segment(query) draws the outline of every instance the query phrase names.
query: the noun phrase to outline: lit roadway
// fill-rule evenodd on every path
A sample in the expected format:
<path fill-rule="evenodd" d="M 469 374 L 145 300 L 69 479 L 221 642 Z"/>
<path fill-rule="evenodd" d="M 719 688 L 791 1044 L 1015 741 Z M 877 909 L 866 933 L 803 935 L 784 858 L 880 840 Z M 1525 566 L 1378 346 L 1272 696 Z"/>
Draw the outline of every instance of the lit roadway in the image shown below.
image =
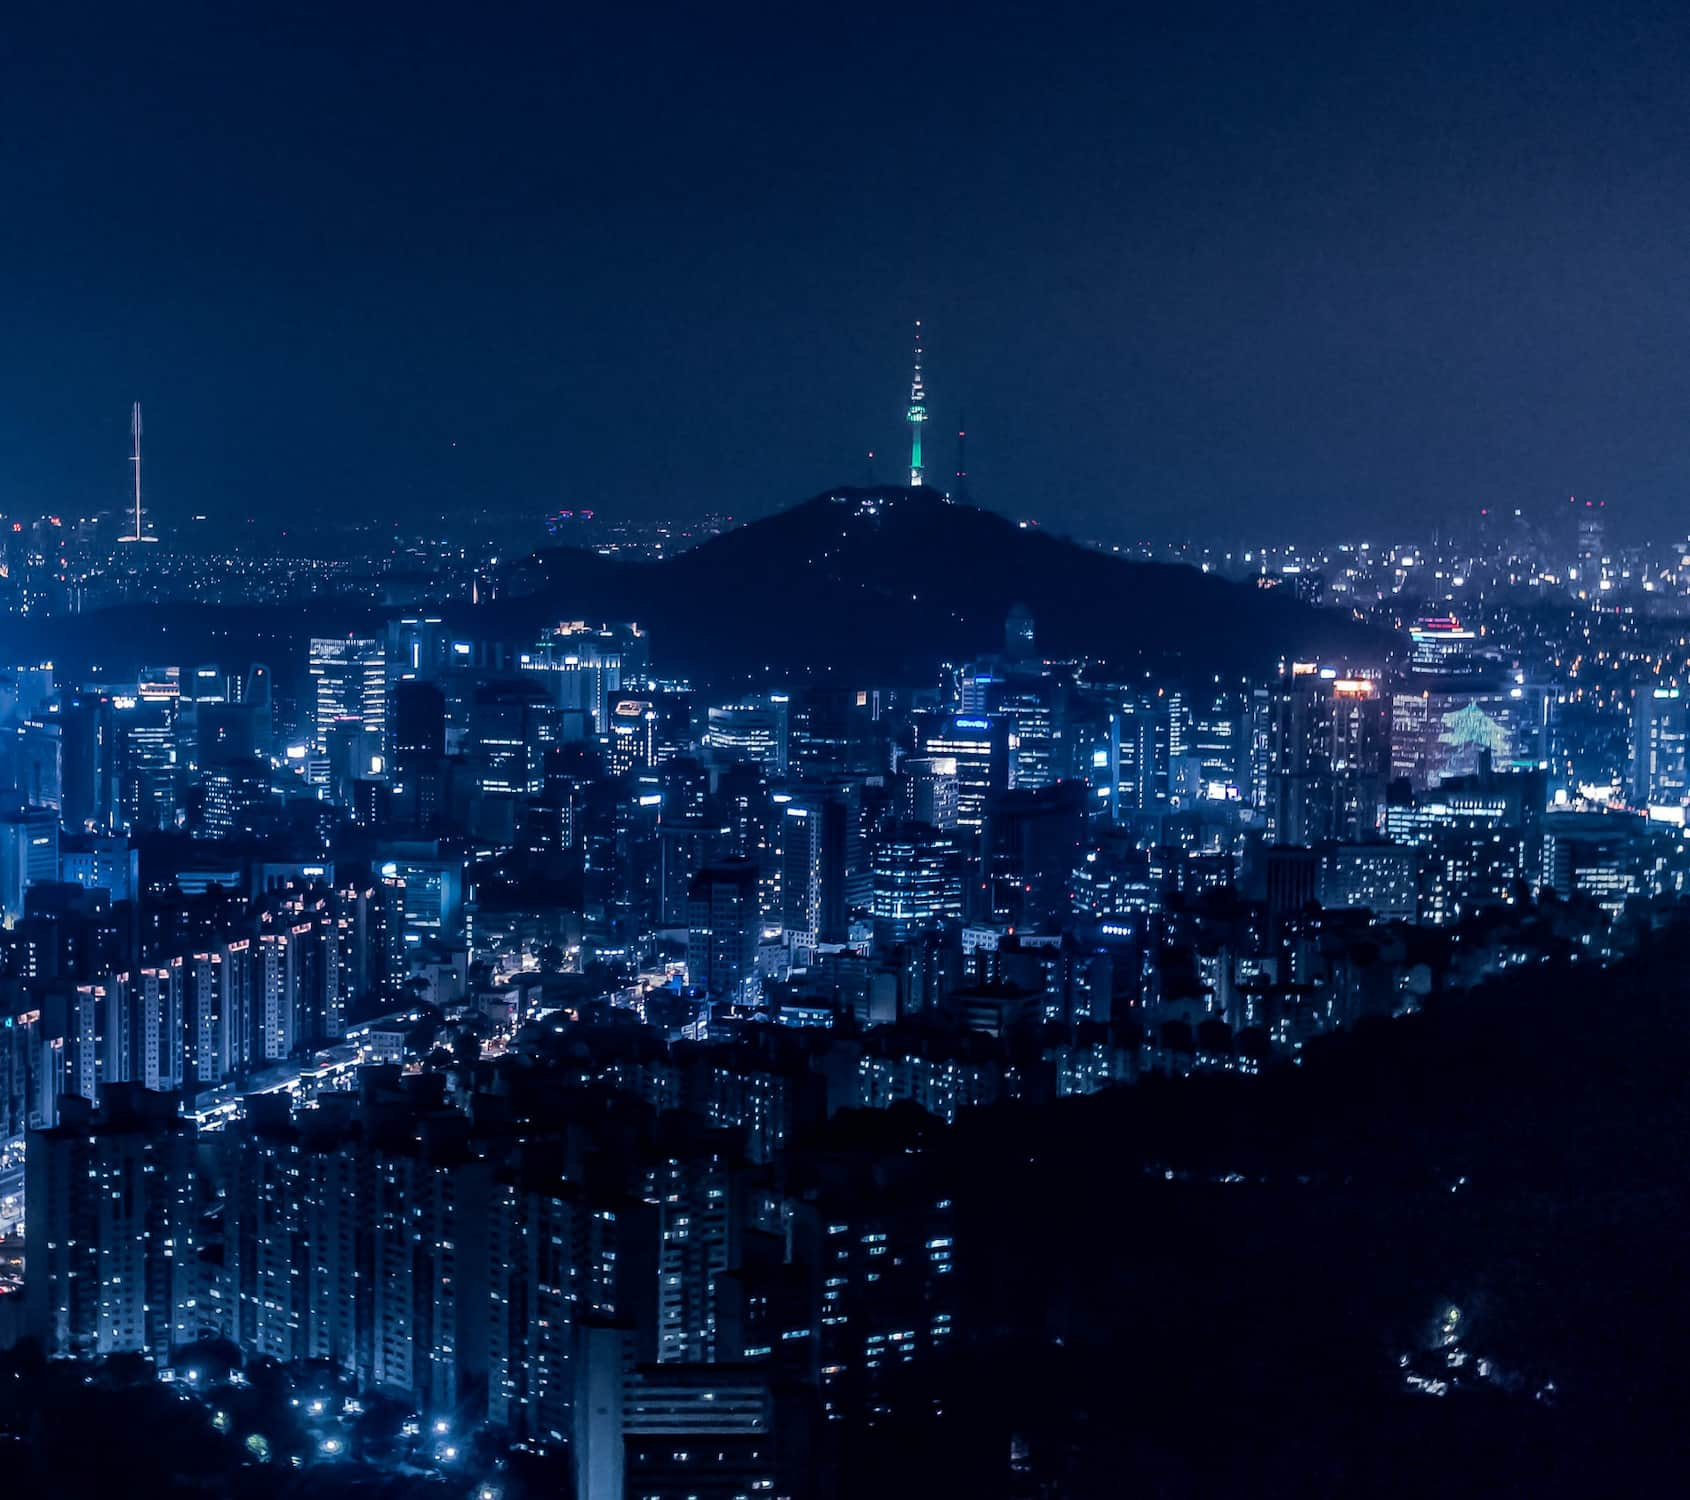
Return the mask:
<path fill-rule="evenodd" d="M 407 1028 L 419 1018 L 417 1010 L 393 1012 L 350 1027 L 342 1041 L 313 1053 L 308 1059 L 279 1064 L 242 1080 L 224 1083 L 199 1096 L 194 1109 L 184 1113 L 204 1130 L 218 1129 L 239 1114 L 240 1100 L 251 1095 L 287 1092 L 296 1098 L 312 1096 L 326 1088 L 337 1088 L 344 1077 L 364 1062 L 362 1039 L 370 1032 L 403 1023 Z"/>

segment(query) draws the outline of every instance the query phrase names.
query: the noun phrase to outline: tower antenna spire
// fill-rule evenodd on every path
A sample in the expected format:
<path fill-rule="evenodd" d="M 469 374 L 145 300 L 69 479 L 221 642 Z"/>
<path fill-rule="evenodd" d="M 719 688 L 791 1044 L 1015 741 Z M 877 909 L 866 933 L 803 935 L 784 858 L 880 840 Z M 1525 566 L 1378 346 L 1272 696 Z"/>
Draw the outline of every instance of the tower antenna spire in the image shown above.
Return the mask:
<path fill-rule="evenodd" d="M 907 416 L 911 432 L 910 487 L 920 487 L 923 483 L 924 470 L 922 456 L 922 426 L 927 419 L 922 369 L 923 357 L 922 325 L 920 320 L 915 320 L 914 363 L 910 402 Z"/>
<path fill-rule="evenodd" d="M 122 542 L 148 542 L 157 540 L 145 533 L 143 522 L 141 481 L 141 440 L 143 428 L 141 404 L 137 401 L 133 404 L 131 421 L 133 482 L 133 528 L 130 535 L 120 538 Z"/>

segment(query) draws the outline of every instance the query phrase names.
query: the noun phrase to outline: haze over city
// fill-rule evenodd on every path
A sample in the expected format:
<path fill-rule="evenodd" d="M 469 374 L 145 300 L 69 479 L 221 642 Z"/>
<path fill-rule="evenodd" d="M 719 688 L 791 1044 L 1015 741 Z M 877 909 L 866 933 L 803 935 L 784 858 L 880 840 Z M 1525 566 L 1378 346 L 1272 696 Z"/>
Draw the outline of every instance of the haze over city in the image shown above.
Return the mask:
<path fill-rule="evenodd" d="M 0 372 L 0 500 L 84 512 L 121 488 L 129 403 L 147 403 L 157 507 L 172 520 L 591 506 L 626 517 L 766 513 L 831 484 L 894 479 L 908 325 L 926 319 L 939 460 L 964 414 L 981 502 L 1081 533 L 1244 534 L 1265 517 L 1300 534 L 1599 494 L 1639 533 L 1671 522 L 1690 475 L 1679 393 L 1690 384 L 1690 345 L 1676 310 L 1687 224 L 1682 9 L 1669 6 L 1342 7 L 856 6 L 847 14 L 759 6 L 604 13 L 521 6 L 472 22 L 458 6 L 29 10 L 11 18 L 0 64 L 7 360 Z"/>

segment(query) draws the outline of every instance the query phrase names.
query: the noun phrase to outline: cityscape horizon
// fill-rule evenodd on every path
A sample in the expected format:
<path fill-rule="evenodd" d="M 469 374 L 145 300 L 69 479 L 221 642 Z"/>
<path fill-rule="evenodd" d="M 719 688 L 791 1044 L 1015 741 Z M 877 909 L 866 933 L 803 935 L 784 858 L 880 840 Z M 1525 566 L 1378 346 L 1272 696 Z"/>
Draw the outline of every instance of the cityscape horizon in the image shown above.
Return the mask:
<path fill-rule="evenodd" d="M 9 16 L 0 68 L 0 1146 L 0 1481 L 68 1500 L 823 1500 L 1656 1495 L 1687 1458 L 1677 1372 L 1690 1337 L 1690 1005 L 1690 346 L 1675 311 L 1690 223 L 1690 11 L 1511 0 L 1451 11 L 1249 6 L 455 7 L 122 7 Z"/>

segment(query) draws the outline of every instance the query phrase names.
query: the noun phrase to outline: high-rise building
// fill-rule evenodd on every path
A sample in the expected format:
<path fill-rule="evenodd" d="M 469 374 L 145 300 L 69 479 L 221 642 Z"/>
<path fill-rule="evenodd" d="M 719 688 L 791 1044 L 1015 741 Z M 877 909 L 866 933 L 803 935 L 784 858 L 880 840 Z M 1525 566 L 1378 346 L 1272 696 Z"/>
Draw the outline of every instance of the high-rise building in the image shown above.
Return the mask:
<path fill-rule="evenodd" d="M 348 1096 L 290 1119 L 285 1100 L 260 1098 L 216 1142 L 225 1190 L 225 1286 L 230 1336 L 246 1355 L 327 1361 L 341 1377 L 404 1401 L 447 1423 L 475 1411 L 485 1394 L 490 1330 L 490 1240 L 514 1249 L 512 1238 L 488 1233 L 490 1179 L 486 1164 L 465 1153 L 460 1134 L 421 1096 L 407 1099 L 396 1087 L 397 1077 L 372 1068 L 357 1110 Z"/>
<path fill-rule="evenodd" d="M 587 715 L 595 735 L 608 732 L 612 705 L 621 692 L 623 680 L 643 670 L 649 651 L 648 639 L 637 625 L 591 628 L 581 621 L 560 626 L 540 642 L 535 650 L 519 657 L 521 671 L 538 673 L 562 709 Z"/>
<path fill-rule="evenodd" d="M 795 961 L 802 951 L 814 948 L 819 940 L 822 912 L 823 836 L 819 812 L 812 807 L 788 800 L 783 808 L 780 830 L 780 862 L 781 924 Z"/>
<path fill-rule="evenodd" d="M 448 668 L 452 654 L 451 639 L 441 617 L 407 616 L 389 621 L 386 629 L 385 654 L 391 679 L 396 681 L 407 678 L 432 678 Z"/>
<path fill-rule="evenodd" d="M 1576 536 L 1576 555 L 1578 567 L 1578 582 L 1588 591 L 1598 587 L 1606 552 L 1605 501 L 1591 501 L 1577 502 L 1576 498 L 1569 501 L 1574 508 Z"/>
<path fill-rule="evenodd" d="M 989 799 L 1014 785 L 1015 738 L 1007 718 L 925 713 L 915 716 L 916 751 L 921 758 L 940 758 L 954 762 L 957 779 L 957 826 L 978 836 L 984 824 Z"/>
<path fill-rule="evenodd" d="M 433 761 L 445 754 L 446 699 L 441 689 L 434 681 L 411 678 L 396 682 L 393 691 L 392 751 L 395 764 L 401 774 L 414 765 Z"/>
<path fill-rule="evenodd" d="M 1048 927 L 1058 925 L 1072 912 L 1074 872 L 1081 861 L 1087 827 L 1089 788 L 1083 781 L 1066 781 L 1038 789 L 1015 788 L 994 799 L 989 810 L 986 838 L 987 860 L 994 918 L 1019 926 Z"/>
<path fill-rule="evenodd" d="M 0 920 L 15 920 L 25 914 L 26 894 L 31 885 L 58 880 L 59 844 L 59 816 L 52 808 L 22 806 L 0 812 Z"/>
<path fill-rule="evenodd" d="M 199 768 L 253 763 L 259 759 L 263 748 L 254 706 L 249 703 L 201 700 L 196 707 L 197 763 Z"/>
<path fill-rule="evenodd" d="M 1117 759 L 1119 781 L 1118 814 L 1153 811 L 1165 804 L 1178 779 L 1175 768 L 1183 769 L 1186 758 L 1185 705 L 1180 694 L 1163 691 L 1128 694 L 1120 706 Z"/>
<path fill-rule="evenodd" d="M 748 857 L 736 857 L 706 865 L 691 881 L 688 900 L 688 976 L 691 983 L 704 990 L 713 1002 L 748 1005 L 754 1003 L 762 992 L 757 963 L 762 924 L 759 890 L 759 863 Z"/>
<path fill-rule="evenodd" d="M 524 1440 L 552 1447 L 570 1441 L 579 1408 L 591 1402 L 593 1387 L 603 1382 L 619 1386 L 626 1349 L 622 1330 L 602 1327 L 618 1313 L 618 1245 L 622 1229 L 634 1216 L 618 1203 L 598 1201 L 525 1160 L 492 1184 L 489 1218 L 491 1257 L 488 1418 Z M 614 1446 L 619 1460 L 621 1439 L 617 1423 Z M 602 1341 L 592 1335 L 602 1332 L 613 1336 Z"/>
<path fill-rule="evenodd" d="M 657 1208 L 657 1263 L 655 1269 L 655 1317 L 651 1319 L 652 1357 L 657 1364 L 712 1362 L 719 1358 L 718 1279 L 737 1264 L 741 1229 L 740 1179 L 732 1161 L 716 1150 L 699 1149 L 663 1161 L 647 1172 L 644 1197 Z"/>
<path fill-rule="evenodd" d="M 477 767 L 477 782 L 484 793 L 509 796 L 534 796 L 542 791 L 546 751 L 559 740 L 559 712 L 553 699 L 532 681 L 512 680 L 485 684 L 475 690 L 471 714 L 471 744 Z"/>
<path fill-rule="evenodd" d="M 253 1025 L 256 1031 L 254 1056 L 269 1061 L 279 1061 L 291 1056 L 302 1035 L 299 965 L 296 948 L 288 933 L 266 932 L 257 938 L 252 987 L 253 999 Z"/>
<path fill-rule="evenodd" d="M 1648 858 L 1646 828 L 1642 820 L 1563 811 L 1544 817 L 1541 862 L 1541 883 L 1566 901 L 1582 895 L 1593 900 L 1612 918 L 1618 918 L 1628 899 L 1644 890 L 1644 872 Z"/>
<path fill-rule="evenodd" d="M 745 764 L 722 771 L 717 778 L 718 804 L 725 832 L 725 851 L 753 857 L 759 864 L 761 908 L 765 930 L 781 928 L 783 921 L 782 881 L 783 877 L 782 823 L 785 803 L 776 803 L 768 777 L 756 765 Z"/>
<path fill-rule="evenodd" d="M 256 708 L 249 703 L 201 702 L 197 709 L 198 765 L 202 797 L 199 828 L 207 837 L 222 838 L 250 825 L 270 794 L 269 772 L 260 754 Z"/>
<path fill-rule="evenodd" d="M 907 819 L 942 830 L 955 829 L 959 814 L 959 786 L 957 762 L 953 756 L 910 756 L 901 761 L 899 768 L 902 777 L 903 811 Z"/>
<path fill-rule="evenodd" d="M 285 1097 L 261 1096 L 249 1102 L 248 1117 L 238 1128 L 221 1131 L 216 1140 L 224 1201 L 224 1297 L 230 1338 L 243 1352 L 288 1363 L 304 1357 L 302 1252 L 304 1159 L 298 1131 L 292 1126 Z"/>
<path fill-rule="evenodd" d="M 841 1182 L 805 1208 L 794 1228 L 800 1259 L 816 1267 L 821 1283 L 817 1340 L 822 1402 L 829 1416 L 842 1417 L 873 1409 L 883 1412 L 907 1367 L 955 1348 L 961 1299 L 955 1284 L 956 1213 L 949 1195 L 917 1177 L 901 1181 L 890 1175 L 875 1183 Z"/>
<path fill-rule="evenodd" d="M 761 766 L 771 777 L 787 776 L 789 763 L 789 726 L 788 703 L 785 695 L 770 695 L 766 701 L 717 706 L 708 709 L 705 746 L 713 763 L 724 767 L 739 762 L 748 762 Z"/>
<path fill-rule="evenodd" d="M 119 787 L 123 818 L 130 827 L 142 830 L 169 830 L 177 826 L 178 786 L 178 755 L 176 741 L 176 697 L 167 693 L 143 695 L 115 700 L 118 743 Z"/>
<path fill-rule="evenodd" d="M 796 790 L 784 804 L 781 831 L 784 923 L 790 943 L 796 948 L 812 948 L 818 943 L 842 943 L 848 940 L 853 913 L 868 906 L 870 885 L 867 845 L 862 828 L 863 807 L 860 784 L 847 778 Z"/>
<path fill-rule="evenodd" d="M 1518 763 L 1535 764 L 1542 752 L 1545 694 L 1533 688 L 1476 691 L 1444 683 L 1430 684 L 1423 678 L 1418 692 L 1411 687 L 1391 695 L 1391 754 L 1393 779 L 1404 779 L 1416 792 L 1431 789 L 1447 779 L 1475 774 L 1486 759 L 1499 770 Z"/>
<path fill-rule="evenodd" d="M 1005 684 L 993 693 L 993 714 L 1009 720 L 1014 745 L 1012 784 L 1017 788 L 1036 789 L 1050 785 L 1059 776 L 1053 761 L 1057 738 L 1055 717 L 1046 685 L 1042 682 L 1028 685 Z"/>
<path fill-rule="evenodd" d="M 20 801 L 28 805 L 60 810 L 62 803 L 63 775 L 62 754 L 62 729 L 56 714 L 28 718 L 6 735 L 3 758 L 7 789 Z"/>
<path fill-rule="evenodd" d="M 202 801 L 199 829 L 208 839 L 226 838 L 253 825 L 270 796 L 269 775 L 260 764 L 255 761 L 244 764 L 222 764 L 206 768 L 201 775 Z"/>
<path fill-rule="evenodd" d="M 684 928 L 690 924 L 689 903 L 695 878 L 708 866 L 730 855 L 744 852 L 743 846 L 737 846 L 730 830 L 719 821 L 706 818 L 665 818 L 657 828 L 660 868 L 660 924 L 667 928 Z M 752 859 L 760 876 L 762 867 L 760 859 Z"/>
<path fill-rule="evenodd" d="M 185 1021 L 184 973 L 180 965 L 148 967 L 114 978 L 109 987 L 111 1010 L 110 1037 L 130 1036 L 130 1071 L 126 1080 L 155 1091 L 177 1091 L 184 1081 Z"/>
<path fill-rule="evenodd" d="M 1390 697 L 1373 678 L 1327 675 L 1300 664 L 1274 690 L 1269 819 L 1272 836 L 1277 843 L 1307 845 L 1329 840 L 1352 841 L 1372 836 L 1381 824 L 1390 772 Z"/>
<path fill-rule="evenodd" d="M 91 1358 L 121 1353 L 140 1353 L 163 1365 L 174 1347 L 198 1338 L 206 1321 L 194 1295 L 198 1219 L 194 1128 L 178 1116 L 178 1098 L 130 1084 L 108 1086 L 98 1115 L 86 1100 L 64 1099 L 58 1126 L 31 1135 L 27 1158 L 27 1302 L 29 1327 L 50 1357 Z"/>
<path fill-rule="evenodd" d="M 465 866 L 463 858 L 431 858 L 407 852 L 381 862 L 380 875 L 395 878 L 403 898 L 399 905 L 406 944 L 421 941 L 453 941 L 462 935 L 464 920 Z"/>
<path fill-rule="evenodd" d="M 991 710 L 995 690 L 1002 684 L 1003 680 L 996 665 L 988 661 L 974 663 L 962 671 L 957 682 L 956 703 L 958 712 L 966 716 L 977 717 L 988 714 Z"/>
<path fill-rule="evenodd" d="M 1419 674 L 1455 675 L 1473 672 L 1476 666 L 1474 656 L 1478 646 L 1478 634 L 1451 616 L 1421 617 L 1409 630 L 1411 644 L 1410 671 Z"/>
<path fill-rule="evenodd" d="M 1186 755 L 1196 761 L 1202 797 L 1214 801 L 1247 800 L 1249 795 L 1249 747 L 1244 701 L 1239 693 L 1217 688 L 1192 698 L 1185 748 Z"/>
<path fill-rule="evenodd" d="M 876 841 L 871 859 L 873 932 L 876 946 L 885 947 L 908 942 L 919 933 L 962 916 L 962 874 L 960 854 L 952 840 L 931 825 L 908 822 L 886 832 Z"/>
<path fill-rule="evenodd" d="M 45 711 L 55 694 L 54 670 L 50 662 L 31 666 L 0 669 L 0 723 L 11 724 Z"/>
<path fill-rule="evenodd" d="M 656 705 L 650 701 L 635 699 L 619 699 L 611 709 L 607 761 L 611 775 L 623 775 L 634 770 L 651 768 L 657 761 L 656 728 L 659 717 Z"/>
<path fill-rule="evenodd" d="M 144 519 L 142 495 L 141 446 L 143 427 L 141 403 L 137 401 L 132 405 L 131 426 L 132 448 L 133 511 L 126 534 L 118 538 L 121 543 L 150 543 L 158 541 Z"/>
<path fill-rule="evenodd" d="M 261 756 L 272 753 L 275 729 L 273 675 L 267 665 L 255 663 L 250 666 L 244 679 L 231 678 L 231 700 L 241 703 L 251 714 L 255 742 Z"/>
<path fill-rule="evenodd" d="M 794 777 L 817 778 L 849 774 L 878 774 L 890 765 L 883 695 L 877 691 L 809 688 L 801 695 L 792 695 L 785 705 L 790 717 L 789 772 Z M 780 705 L 783 695 L 775 694 L 770 701 Z"/>
<path fill-rule="evenodd" d="M 1317 879 L 1317 898 L 1324 908 L 1361 908 L 1370 911 L 1378 921 L 1414 921 L 1418 910 L 1418 854 L 1414 848 L 1383 842 L 1331 845 L 1323 853 Z"/>
<path fill-rule="evenodd" d="M 379 1392 L 412 1402 L 429 1413 L 457 1413 L 487 1378 L 488 1316 L 486 1303 L 490 1174 L 486 1163 L 469 1157 L 449 1134 L 440 1140 L 414 1140 L 381 1145 L 370 1154 L 367 1232 L 372 1281 L 369 1384 Z"/>
<path fill-rule="evenodd" d="M 110 831 L 116 821 L 118 802 L 118 753 L 115 714 L 110 696 L 90 693 L 67 695 L 60 706 L 62 791 L 61 818 L 66 830 Z"/>
<path fill-rule="evenodd" d="M 382 643 L 374 639 L 350 637 L 346 638 L 312 638 L 309 643 L 309 673 L 312 683 L 314 709 L 314 749 L 327 754 L 336 725 L 350 720 L 379 741 L 386 729 L 386 660 Z"/>
<path fill-rule="evenodd" d="M 1682 804 L 1690 794 L 1690 701 L 1674 686 L 1639 689 L 1634 707 L 1632 788 L 1634 799 L 1641 804 Z"/>
<path fill-rule="evenodd" d="M 775 1430 L 779 1422 L 767 1372 L 717 1363 L 686 1365 L 669 1363 L 638 1368 L 625 1379 L 621 1402 L 625 1481 L 616 1492 L 637 1495 L 676 1495 L 792 1493 L 783 1481 Z"/>

